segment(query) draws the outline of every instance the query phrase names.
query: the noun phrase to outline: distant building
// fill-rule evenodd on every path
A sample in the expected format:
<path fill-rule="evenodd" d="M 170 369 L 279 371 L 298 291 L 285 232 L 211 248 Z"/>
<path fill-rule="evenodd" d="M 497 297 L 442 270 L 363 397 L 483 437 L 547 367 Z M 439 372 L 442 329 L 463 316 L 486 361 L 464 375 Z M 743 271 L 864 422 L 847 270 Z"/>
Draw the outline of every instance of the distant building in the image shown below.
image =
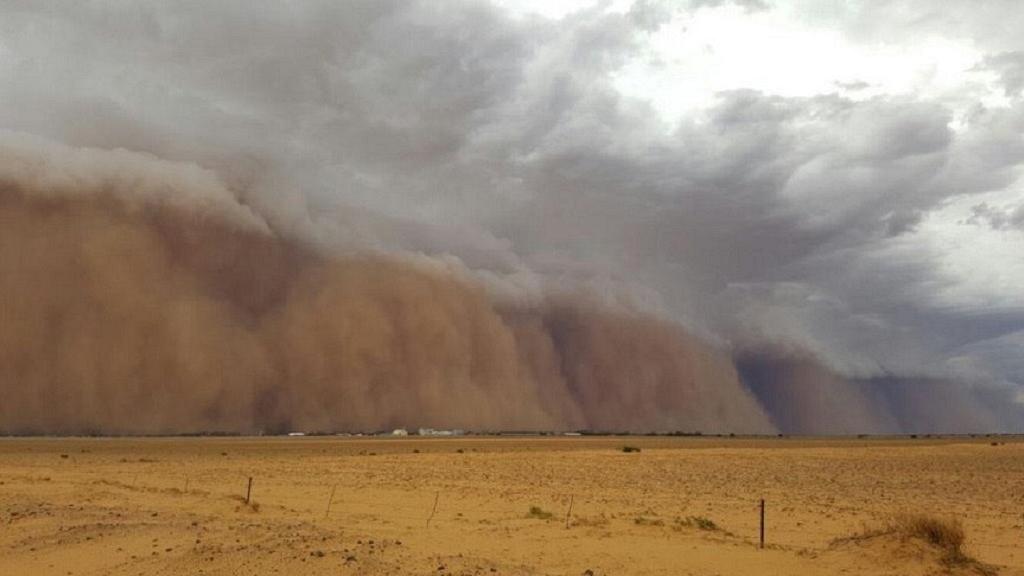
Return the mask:
<path fill-rule="evenodd" d="M 303 436 L 307 435 L 303 432 L 290 432 L 289 431 L 288 436 L 293 437 L 297 437 Z"/>

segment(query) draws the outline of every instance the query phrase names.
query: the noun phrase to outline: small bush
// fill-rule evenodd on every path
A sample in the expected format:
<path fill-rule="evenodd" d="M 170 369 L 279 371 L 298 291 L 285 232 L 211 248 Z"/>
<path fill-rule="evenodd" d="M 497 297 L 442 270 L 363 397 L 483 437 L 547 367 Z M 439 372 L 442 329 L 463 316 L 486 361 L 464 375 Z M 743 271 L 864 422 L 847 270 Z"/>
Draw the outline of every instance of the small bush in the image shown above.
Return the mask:
<path fill-rule="evenodd" d="M 627 453 L 637 453 L 641 452 L 641 448 L 633 446 L 628 446 L 628 445 L 621 448 L 622 452 Z"/>
<path fill-rule="evenodd" d="M 941 561 L 947 564 L 971 565 L 981 574 L 992 574 L 991 569 L 966 555 L 963 550 L 965 539 L 965 531 L 960 521 L 954 518 L 942 518 L 921 514 L 904 514 L 896 517 L 880 528 L 868 529 L 859 534 L 849 537 L 837 539 L 832 543 L 836 544 L 851 541 L 860 541 L 887 535 L 894 535 L 902 539 L 914 539 L 923 542 L 941 552 Z"/>
<path fill-rule="evenodd" d="M 712 520 L 706 517 L 700 516 L 689 516 L 685 518 L 676 518 L 675 523 L 677 527 L 684 527 L 695 528 L 706 531 L 721 531 L 721 528 Z"/>
<path fill-rule="evenodd" d="M 962 525 L 958 519 L 945 519 L 919 514 L 896 517 L 892 524 L 892 530 L 903 537 L 919 539 L 942 550 L 947 561 L 961 561 L 966 559 L 962 549 L 965 538 L 965 533 Z"/>
<path fill-rule="evenodd" d="M 553 518 L 553 513 L 544 510 L 538 506 L 531 506 L 527 515 L 528 518 L 533 518 L 537 519 L 546 520 Z"/>
<path fill-rule="evenodd" d="M 639 516 L 634 519 L 634 523 L 637 525 L 646 526 L 663 526 L 664 522 L 660 519 L 644 517 L 645 516 Z"/>
<path fill-rule="evenodd" d="M 240 512 L 244 511 L 252 513 L 258 513 L 260 510 L 260 504 L 254 500 L 250 500 L 247 504 L 244 497 L 240 495 L 232 495 L 230 498 L 239 502 L 235 509 L 236 512 Z"/>
<path fill-rule="evenodd" d="M 701 530 L 710 531 L 714 531 L 719 530 L 718 525 L 712 520 L 706 517 L 700 516 L 690 516 L 683 520 L 684 525 L 695 527 Z"/>

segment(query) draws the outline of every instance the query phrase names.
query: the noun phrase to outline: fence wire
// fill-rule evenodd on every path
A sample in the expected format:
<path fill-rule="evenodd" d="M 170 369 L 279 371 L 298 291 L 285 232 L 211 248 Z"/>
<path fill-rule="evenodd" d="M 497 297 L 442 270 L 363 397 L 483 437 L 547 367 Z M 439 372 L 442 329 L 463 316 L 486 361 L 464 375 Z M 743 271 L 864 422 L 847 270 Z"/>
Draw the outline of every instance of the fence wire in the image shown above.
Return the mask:
<path fill-rule="evenodd" d="M 375 523 L 403 528 L 425 528 L 474 522 L 500 526 L 537 519 L 562 522 L 570 529 L 603 528 L 614 522 L 629 522 L 637 525 L 680 529 L 688 519 L 701 518 L 725 511 L 735 521 L 724 528 L 731 535 L 756 544 L 759 525 L 759 500 L 745 495 L 723 495 L 607 494 L 592 496 L 572 491 L 572 487 L 509 487 L 482 503 L 479 490 L 468 484 L 427 484 L 414 489 L 390 487 L 376 479 L 352 473 L 303 477 L 274 473 L 244 473 L 233 470 L 155 475 L 151 471 L 112 473 L 100 471 L 84 475 L 78 471 L 73 479 L 62 479 L 58 474 L 42 477 L 26 474 L 6 474 L 7 480 L 46 480 L 54 494 L 70 497 L 83 492 L 108 491 L 113 497 L 155 493 L 182 498 L 202 508 L 216 502 L 244 505 L 251 477 L 250 505 L 265 507 L 298 520 L 326 522 L 339 525 Z M 774 546 L 803 546 L 824 543 L 848 534 L 825 535 L 812 523 L 799 525 L 791 518 L 841 514 L 869 521 L 882 519 L 884 512 L 862 506 L 809 504 L 803 507 L 788 506 L 776 510 L 768 498 L 768 541 Z M 1018 549 L 1016 545 L 980 541 L 975 548 Z M 1021 519 L 1006 513 L 1007 529 Z M 462 499 L 465 495 L 473 497 L 471 506 Z"/>

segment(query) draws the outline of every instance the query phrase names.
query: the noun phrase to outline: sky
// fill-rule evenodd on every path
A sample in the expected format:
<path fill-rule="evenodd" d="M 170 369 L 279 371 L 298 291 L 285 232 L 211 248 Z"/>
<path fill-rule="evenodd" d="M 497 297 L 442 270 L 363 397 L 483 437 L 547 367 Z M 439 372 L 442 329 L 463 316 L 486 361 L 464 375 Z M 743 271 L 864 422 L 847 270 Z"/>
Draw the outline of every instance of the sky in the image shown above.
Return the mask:
<path fill-rule="evenodd" d="M 810 353 L 827 369 L 846 378 L 936 378 L 957 380 L 963 387 L 995 386 L 1024 406 L 1024 40 L 1024 8 L 1017 1 L 891 1 L 771 0 L 372 2 L 6 2 L 0 5 L 0 140 L 38 138 L 75 147 L 129 150 L 211 170 L 279 232 L 327 250 L 376 250 L 424 255 L 458 263 L 502 298 L 532 299 L 540 291 L 584 288 L 608 302 L 624 302 L 674 321 L 726 350 L 791 349 Z"/>

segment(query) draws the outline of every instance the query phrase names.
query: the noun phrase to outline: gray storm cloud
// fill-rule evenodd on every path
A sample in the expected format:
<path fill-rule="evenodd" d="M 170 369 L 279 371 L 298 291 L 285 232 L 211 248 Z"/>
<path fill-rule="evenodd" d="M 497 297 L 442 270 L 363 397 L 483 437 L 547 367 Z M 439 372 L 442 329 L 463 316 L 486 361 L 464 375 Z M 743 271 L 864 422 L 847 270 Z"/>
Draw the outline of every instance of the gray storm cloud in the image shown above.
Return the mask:
<path fill-rule="evenodd" d="M 648 58 L 643 39 L 668 25 L 675 10 L 714 10 L 730 2 L 636 3 L 624 13 L 592 6 L 555 21 L 511 14 L 487 2 L 374 2 L 221 2 L 204 6 L 18 1 L 0 8 L 0 151 L 3 336 L 0 387 L 19 402 L 0 405 L 0 428 L 10 431 L 121 432 L 385 427 L 394 425 L 796 432 L 1024 430 L 1020 361 L 1024 306 L 1011 282 L 981 282 L 999 294 L 967 297 L 940 248 L 920 236 L 946 206 L 962 200 L 976 207 L 955 225 L 1019 235 L 1019 201 L 980 195 L 1015 190 L 1024 159 L 1017 34 L 989 34 L 993 22 L 1018 21 L 1024 10 L 975 10 L 970 2 L 951 2 L 939 12 L 929 3 L 907 0 L 898 18 L 865 5 L 796 11 L 859 42 L 912 35 L 967 39 L 988 52 L 971 69 L 1007 99 L 999 107 L 974 103 L 978 81 L 951 97 L 840 92 L 791 98 L 743 88 L 722 92 L 705 108 L 668 123 L 646 102 L 622 95 L 614 81 L 627 62 Z M 771 2 L 740 2 L 743 15 L 784 9 Z"/>

